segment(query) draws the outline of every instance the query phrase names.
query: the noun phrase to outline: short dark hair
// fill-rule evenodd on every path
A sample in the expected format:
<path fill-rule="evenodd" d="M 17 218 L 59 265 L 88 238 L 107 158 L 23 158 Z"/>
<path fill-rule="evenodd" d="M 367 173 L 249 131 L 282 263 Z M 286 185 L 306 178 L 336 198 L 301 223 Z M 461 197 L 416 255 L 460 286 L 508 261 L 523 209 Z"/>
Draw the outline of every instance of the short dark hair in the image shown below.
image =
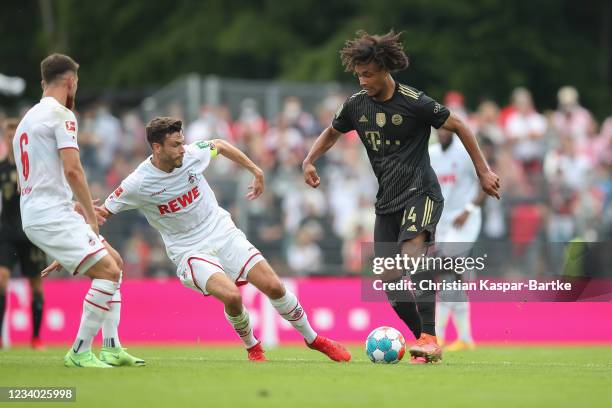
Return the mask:
<path fill-rule="evenodd" d="M 377 64 L 379 68 L 384 69 L 390 72 L 394 72 L 406 69 L 409 65 L 409 59 L 403 49 L 403 45 L 400 41 L 401 32 L 397 33 L 393 30 L 383 35 L 370 35 L 365 31 L 361 30 L 356 33 L 357 37 L 351 40 L 347 40 L 344 47 L 340 51 L 340 56 L 344 67 L 347 72 L 352 72 L 356 65 L 367 64 L 373 61 Z"/>
<path fill-rule="evenodd" d="M 151 146 L 155 143 L 163 144 L 165 138 L 169 135 L 182 130 L 182 121 L 179 119 L 171 117 L 156 117 L 149 122 L 146 127 L 146 134 L 147 140 Z"/>
<path fill-rule="evenodd" d="M 40 65 L 41 69 L 41 77 L 44 82 L 51 83 L 67 72 L 72 72 L 77 73 L 79 66 L 71 57 L 62 54 L 54 53 L 43 59 Z"/>

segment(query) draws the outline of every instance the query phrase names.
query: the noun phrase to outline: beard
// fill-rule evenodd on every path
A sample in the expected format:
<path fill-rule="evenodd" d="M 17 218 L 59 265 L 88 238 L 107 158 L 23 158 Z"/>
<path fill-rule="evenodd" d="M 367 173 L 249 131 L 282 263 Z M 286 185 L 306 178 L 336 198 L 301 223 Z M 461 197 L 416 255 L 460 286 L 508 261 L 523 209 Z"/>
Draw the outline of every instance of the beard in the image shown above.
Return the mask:
<path fill-rule="evenodd" d="M 73 96 L 68 95 L 66 99 L 66 103 L 65 104 L 66 108 L 67 108 L 73 111 L 75 107 L 75 98 L 74 94 Z"/>

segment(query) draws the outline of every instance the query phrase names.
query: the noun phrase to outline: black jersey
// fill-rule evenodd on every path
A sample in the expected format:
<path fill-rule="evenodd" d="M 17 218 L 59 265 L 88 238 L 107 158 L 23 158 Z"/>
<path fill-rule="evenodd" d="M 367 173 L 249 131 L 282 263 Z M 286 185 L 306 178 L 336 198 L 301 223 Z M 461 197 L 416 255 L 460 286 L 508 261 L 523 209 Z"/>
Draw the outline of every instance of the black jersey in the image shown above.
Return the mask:
<path fill-rule="evenodd" d="M 364 90 L 349 97 L 338 111 L 332 123 L 333 128 L 343 133 L 356 130 L 367 151 L 369 159 L 379 184 L 375 208 L 377 214 L 388 214 L 404 210 L 407 201 L 424 193 L 431 195 L 433 199 L 442 200 L 442 194 L 435 173 L 430 164 L 428 149 L 431 127 L 440 128 L 450 115 L 448 109 L 420 91 L 405 85 L 397 83 L 392 97 L 387 101 L 379 102 L 368 96 Z"/>
<path fill-rule="evenodd" d="M 18 232 L 22 231 L 20 209 L 20 196 L 18 190 L 18 176 L 16 166 L 10 163 L 8 159 L 5 159 L 0 162 L 0 186 L 2 198 L 2 203 L 0 223 L 0 227 L 4 231 L 14 230 Z"/>

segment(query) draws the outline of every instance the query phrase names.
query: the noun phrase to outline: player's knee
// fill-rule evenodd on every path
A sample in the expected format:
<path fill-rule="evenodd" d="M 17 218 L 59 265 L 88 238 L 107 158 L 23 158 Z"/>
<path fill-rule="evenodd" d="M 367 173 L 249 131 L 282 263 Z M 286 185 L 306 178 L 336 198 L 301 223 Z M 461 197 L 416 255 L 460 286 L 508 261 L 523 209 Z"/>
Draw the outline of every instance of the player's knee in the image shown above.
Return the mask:
<path fill-rule="evenodd" d="M 115 261 L 111 259 L 111 261 L 107 263 L 104 273 L 106 279 L 110 280 L 114 282 L 118 282 L 120 279 L 121 274 L 121 270 Z"/>
<path fill-rule="evenodd" d="M 265 294 L 270 298 L 273 299 L 278 299 L 282 298 L 285 294 L 286 292 L 285 288 L 283 284 L 280 280 L 276 279 L 271 282 L 270 282 L 266 288 Z"/>
<path fill-rule="evenodd" d="M 237 287 L 233 288 L 225 293 L 222 300 L 225 305 L 229 307 L 231 307 L 235 309 L 241 307 L 242 303 L 242 298 L 240 292 Z"/>

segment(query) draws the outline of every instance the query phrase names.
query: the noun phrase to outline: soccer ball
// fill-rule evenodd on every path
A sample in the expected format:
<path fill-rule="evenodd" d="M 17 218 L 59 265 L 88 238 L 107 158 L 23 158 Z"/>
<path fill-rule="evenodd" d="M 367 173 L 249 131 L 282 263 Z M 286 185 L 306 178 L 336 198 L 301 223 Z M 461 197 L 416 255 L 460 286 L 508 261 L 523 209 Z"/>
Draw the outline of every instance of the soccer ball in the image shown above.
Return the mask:
<path fill-rule="evenodd" d="M 393 364 L 397 363 L 403 358 L 405 351 L 405 340 L 401 333 L 397 330 L 391 327 L 384 326 L 374 329 L 368 336 L 366 342 L 366 353 L 373 363 Z"/>

